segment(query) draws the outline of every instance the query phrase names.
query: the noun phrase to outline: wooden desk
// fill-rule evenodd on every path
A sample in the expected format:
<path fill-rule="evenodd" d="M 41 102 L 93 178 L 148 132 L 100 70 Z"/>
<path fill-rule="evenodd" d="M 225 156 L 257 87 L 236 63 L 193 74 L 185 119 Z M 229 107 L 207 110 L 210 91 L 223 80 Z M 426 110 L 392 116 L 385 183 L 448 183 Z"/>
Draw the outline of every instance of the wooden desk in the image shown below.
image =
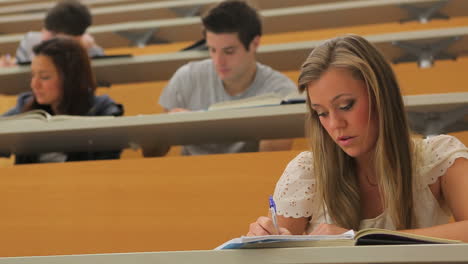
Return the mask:
<path fill-rule="evenodd" d="M 283 1 L 261 0 L 256 2 L 259 7 L 263 22 L 263 34 L 271 34 L 285 32 L 323 29 L 387 23 L 396 23 L 409 17 L 407 12 L 399 6 L 406 4 L 413 4 L 417 6 L 426 6 L 435 4 L 439 0 L 395 0 L 391 1 L 369 0 L 340 1 L 308 0 L 289 0 L 286 7 Z M 180 7 L 198 3 L 205 6 L 219 2 L 219 0 L 181 0 L 177 1 L 150 3 L 140 3 L 127 6 L 106 7 L 93 9 L 93 26 L 87 31 L 92 34 L 100 45 L 105 49 L 133 45 L 131 41 L 118 32 L 148 32 L 155 29 L 153 36 L 158 39 L 170 42 L 195 41 L 201 38 L 201 22 L 200 17 L 175 18 L 177 14 L 169 8 Z M 39 14 L 28 14 L 18 18 L 9 16 L 0 17 L 0 31 L 6 34 L 14 34 L 0 37 L 0 49 L 5 53 L 13 54 L 26 31 L 37 30 L 43 16 Z M 468 2 L 461 0 L 450 0 L 440 11 L 452 18 L 468 16 Z M 285 19 L 289 23 L 284 23 Z"/>
<path fill-rule="evenodd" d="M 17 256 L 132 252 L 211 249 L 230 239 L 246 233 L 249 224 L 268 212 L 268 196 L 272 194 L 275 184 L 289 161 L 297 155 L 298 151 L 275 152 L 156 158 L 103 161 L 73 162 L 58 164 L 38 164 L 1 168 L 0 187 L 0 257 Z"/>
<path fill-rule="evenodd" d="M 34 1 L 16 1 L 16 3 L 11 1 L 5 2 L 0 2 L 0 15 L 23 14 L 42 13 L 46 12 L 58 3 L 55 1 L 39 0 L 41 1 L 36 0 Z M 100 6 L 107 6 L 127 4 L 135 1 L 133 0 L 82 0 L 80 1 L 91 9 Z M 156 1 L 154 0 L 138 0 L 141 2 Z"/>
<path fill-rule="evenodd" d="M 287 105 L 225 110 L 167 114 L 162 114 L 91 119 L 73 119 L 64 121 L 20 120 L 10 121 L 6 120 L 0 128 L 0 153 L 13 153 L 17 154 L 58 151 L 64 152 L 71 151 L 93 151 L 157 146 L 161 142 L 171 145 L 178 145 L 225 142 L 247 140 L 290 138 L 304 137 L 304 127 L 306 112 L 306 104 Z M 437 114 L 456 110 L 461 111 L 453 122 L 460 126 L 458 131 L 468 129 L 468 124 L 464 119 L 468 112 L 468 93 L 457 93 L 405 96 L 407 111 L 423 115 L 429 113 L 433 118 L 422 124 L 423 128 L 434 123 L 440 123 L 444 120 L 434 118 Z M 444 133 L 445 127 L 441 126 L 439 133 Z"/>
<path fill-rule="evenodd" d="M 309 2 L 299 6 L 292 4 L 280 8 L 259 10 L 262 17 L 264 35 L 285 32 L 323 29 L 387 23 L 396 23 L 409 17 L 407 12 L 399 6 L 403 4 L 429 5 L 437 2 L 433 0 L 399 0 L 395 1 L 365 0 L 352 1 L 328 2 L 319 5 Z M 200 29 L 202 24 L 199 17 L 192 18 L 183 18 L 156 20 L 136 21 L 91 27 L 89 31 L 95 37 L 97 42 L 101 44 L 106 48 L 111 48 L 131 45 L 130 41 L 115 33 L 119 31 L 146 31 L 157 28 L 153 36 L 169 42 L 194 41 L 201 38 Z M 453 18 L 468 15 L 468 2 L 461 0 L 451 0 L 440 11 Z"/>
<path fill-rule="evenodd" d="M 145 0 L 143 1 L 136 1 L 121 5 L 117 5 L 96 7 L 90 10 L 93 17 L 93 27 L 100 25 L 106 25 L 131 21 L 134 22 L 166 18 L 184 17 L 179 12 L 183 13 L 181 9 L 200 6 L 199 12 L 203 13 L 210 7 L 222 1 L 220 0 L 205 0 L 151 1 Z M 36 12 L 38 13 L 9 15 L 0 16 L 0 30 L 3 34 L 22 33 L 30 31 L 40 31 L 42 22 L 46 14 L 45 12 Z M 278 0 L 258 0 L 254 2 L 261 9 L 265 9 L 280 8 L 285 6 L 284 1 Z M 288 6 L 301 6 L 314 3 L 323 3 L 327 0 L 288 0 Z M 198 22 L 201 19 L 197 17 Z M 333 0 L 336 1 L 343 1 L 341 0 Z"/>
<path fill-rule="evenodd" d="M 27 14 L 45 12 L 56 4 L 56 2 L 48 0 L 25 0 L 21 1 L 0 1 L 0 15 L 13 14 L 17 13 L 20 14 L 22 13 Z M 174 5 L 174 1 L 160 0 L 81 0 L 82 3 L 86 5 L 92 10 L 98 7 L 109 6 L 107 7 L 114 6 L 136 4 L 146 2 L 165 2 Z M 287 3 L 291 5 L 315 4 L 320 3 L 341 1 L 343 0 L 309 0 L 305 1 L 299 0 L 291 0 Z M 154 15 L 159 19 L 180 16 L 176 12 L 168 13 L 161 12 Z M 282 7 L 284 4 L 279 1 L 271 1 L 262 3 L 269 8 L 275 8 Z M 177 0 L 180 2 L 189 7 L 195 1 L 189 1 Z M 254 3 L 256 7 L 264 8 L 264 5 L 258 6 L 258 3 Z"/>
<path fill-rule="evenodd" d="M 136 56 L 129 58 L 117 58 L 92 61 L 93 70 L 99 82 L 114 84 L 164 80 L 168 80 L 178 68 L 189 61 L 203 59 L 208 57 L 208 53 L 204 51 L 188 51 L 172 53 Z M 424 43 L 430 40 L 435 40 L 452 37 L 459 37 L 459 40 L 448 48 L 447 52 L 465 57 L 465 47 L 468 46 L 468 27 L 447 28 L 372 35 L 364 36 L 383 52 L 387 59 L 391 61 L 405 54 L 403 50 L 393 45 L 394 41 L 410 41 Z M 280 44 L 273 44 L 260 46 L 257 55 L 259 61 L 280 71 L 297 70 L 313 48 L 327 40 L 305 41 Z M 20 92 L 29 90 L 30 67 L 13 67 L 0 69 L 0 92 L 6 94 L 16 94 Z"/>
<path fill-rule="evenodd" d="M 202 251 L 159 252 L 114 254 L 90 255 L 35 257 L 13 258 L 0 258 L 0 264 L 57 264 L 61 263 L 74 264 L 83 264 L 87 263 L 100 264 L 113 263 L 117 264 L 130 263 L 145 264 L 160 263 L 178 263 L 209 264 L 213 263 L 234 264 L 261 264 L 265 263 L 288 264 L 306 264 L 341 263 L 346 264 L 369 263 L 390 263 L 445 264 L 468 263 L 467 244 L 460 245 L 424 245 L 402 246 L 367 246 L 351 247 L 305 248 L 262 249 L 246 250 Z"/>
<path fill-rule="evenodd" d="M 27 6 L 40 3 L 41 4 L 49 4 L 54 1 L 50 0 L 0 0 L 0 8 L 13 7 L 22 6 L 27 5 Z M 87 5 L 93 6 L 98 5 L 106 5 L 123 2 L 139 1 L 137 0 L 80 0 Z M 162 0 L 141 0 L 144 1 L 164 1 Z M 26 11 L 30 11 L 30 8 L 26 8 L 25 12 Z"/>
<path fill-rule="evenodd" d="M 305 104 L 237 109 L 222 111 L 214 111 L 115 117 L 94 119 L 74 119 L 66 121 L 59 121 L 45 122 L 41 120 L 21 120 L 13 125 L 12 121 L 4 121 L 4 125 L 0 127 L 0 153 L 27 153 L 57 151 L 90 151 L 107 150 L 156 145 L 160 142 L 173 145 L 226 142 L 232 141 L 303 137 L 304 133 Z"/>

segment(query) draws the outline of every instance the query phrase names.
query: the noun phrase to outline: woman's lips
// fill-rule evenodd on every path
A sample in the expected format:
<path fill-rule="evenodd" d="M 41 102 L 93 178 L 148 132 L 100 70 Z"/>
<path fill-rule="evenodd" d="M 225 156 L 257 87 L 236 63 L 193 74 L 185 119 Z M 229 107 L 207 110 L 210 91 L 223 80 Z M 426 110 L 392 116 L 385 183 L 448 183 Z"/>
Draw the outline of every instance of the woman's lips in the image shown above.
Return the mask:
<path fill-rule="evenodd" d="M 338 138 L 338 143 L 343 146 L 348 146 L 353 143 L 353 142 L 355 138 L 356 137 L 348 136 L 343 136 Z"/>

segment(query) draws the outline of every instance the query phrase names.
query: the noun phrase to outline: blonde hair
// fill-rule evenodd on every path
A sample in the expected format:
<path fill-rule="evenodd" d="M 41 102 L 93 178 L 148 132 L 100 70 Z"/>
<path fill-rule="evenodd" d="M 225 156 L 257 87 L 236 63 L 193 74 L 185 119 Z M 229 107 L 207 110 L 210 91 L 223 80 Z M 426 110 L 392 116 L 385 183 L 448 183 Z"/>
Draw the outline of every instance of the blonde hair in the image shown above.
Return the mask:
<path fill-rule="evenodd" d="M 349 70 L 355 78 L 365 82 L 369 96 L 369 113 L 375 111 L 378 121 L 378 136 L 375 148 L 374 158 L 377 180 L 384 207 L 391 217 L 397 229 L 410 228 L 414 219 L 412 211 L 413 200 L 412 183 L 413 173 L 410 132 L 407 121 L 402 98 L 396 78 L 390 66 L 379 51 L 365 39 L 356 35 L 345 35 L 330 40 L 315 48 L 310 54 L 302 66 L 298 82 L 300 91 L 307 91 L 308 86 L 313 82 L 319 80 L 326 71 L 331 68 L 343 68 Z M 312 217 L 317 216 L 321 210 L 327 210 L 329 215 L 336 224 L 343 227 L 358 230 L 361 218 L 359 184 L 356 169 L 355 160 L 344 152 L 333 140 L 322 126 L 318 116 L 312 109 L 308 100 L 309 115 L 306 126 L 313 155 L 313 169 L 316 179 L 316 196 Z"/>

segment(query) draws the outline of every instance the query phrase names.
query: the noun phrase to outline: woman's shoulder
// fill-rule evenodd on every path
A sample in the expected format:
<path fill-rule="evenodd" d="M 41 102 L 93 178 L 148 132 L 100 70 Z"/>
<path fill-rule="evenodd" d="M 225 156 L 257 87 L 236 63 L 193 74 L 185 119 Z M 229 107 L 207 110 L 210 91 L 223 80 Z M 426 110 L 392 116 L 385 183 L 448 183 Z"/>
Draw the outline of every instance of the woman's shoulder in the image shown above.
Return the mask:
<path fill-rule="evenodd" d="M 465 152 L 468 150 L 466 146 L 457 138 L 453 136 L 449 135 L 438 135 L 425 138 L 420 141 L 420 151 L 425 165 L 432 163 L 437 163 L 449 157 L 453 154 L 459 152 Z"/>
<path fill-rule="evenodd" d="M 93 96 L 93 101 L 92 108 L 89 110 L 88 115 L 95 116 L 105 116 L 109 115 L 118 116 L 122 116 L 124 112 L 124 109 L 122 104 L 117 103 L 111 98 L 107 95 L 102 95 L 98 96 Z"/>
<path fill-rule="evenodd" d="M 284 171 L 278 183 L 279 185 L 284 184 L 286 187 L 288 183 L 296 182 L 300 183 L 303 181 L 307 181 L 311 180 L 314 181 L 313 176 L 312 169 L 313 165 L 312 158 L 312 153 L 309 151 L 304 151 L 299 154 L 293 159 L 289 162 Z"/>
<path fill-rule="evenodd" d="M 446 171 L 454 162 L 458 158 L 468 158 L 468 148 L 459 140 L 456 137 L 448 135 L 439 135 L 426 138 L 419 141 L 419 161 L 416 170 L 423 179 L 423 184 L 430 184 L 435 183 L 440 176 L 444 175 Z"/>
<path fill-rule="evenodd" d="M 5 116 L 9 116 L 21 113 L 21 112 L 25 106 L 27 104 L 33 99 L 33 95 L 32 92 L 25 92 L 18 95 L 17 99 L 16 106 L 11 109 L 2 115 Z"/>
<path fill-rule="evenodd" d="M 19 94 L 17 98 L 17 104 L 20 104 L 24 106 L 27 103 L 32 99 L 33 99 L 34 96 L 32 92 L 25 92 L 20 94 Z"/>
<path fill-rule="evenodd" d="M 315 180 L 313 176 L 312 167 L 312 153 L 307 151 L 306 152 L 302 152 L 289 162 L 280 179 L 277 183 L 274 194 L 274 198 L 277 205 L 277 211 L 279 215 L 283 215 L 289 217 L 309 217 L 311 214 L 311 206 L 314 189 Z"/>
<path fill-rule="evenodd" d="M 312 169 L 312 152 L 308 151 L 304 151 L 300 153 L 295 157 L 295 158 L 290 161 L 286 168 L 286 170 L 294 170 L 307 171 L 311 171 Z"/>

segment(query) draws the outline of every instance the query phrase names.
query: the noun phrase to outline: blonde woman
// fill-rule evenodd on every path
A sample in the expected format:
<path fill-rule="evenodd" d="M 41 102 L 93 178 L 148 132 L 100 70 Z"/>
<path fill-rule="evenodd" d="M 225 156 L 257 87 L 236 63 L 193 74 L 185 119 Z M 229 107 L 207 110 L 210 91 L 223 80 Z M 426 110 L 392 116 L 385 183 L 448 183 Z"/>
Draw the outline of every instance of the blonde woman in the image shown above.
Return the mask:
<path fill-rule="evenodd" d="M 302 153 L 290 162 L 276 186 L 274 197 L 276 201 L 280 234 L 339 234 L 351 229 L 357 230 L 372 227 L 389 229 L 430 236 L 468 241 L 468 149 L 458 140 L 452 136 L 442 135 L 424 139 L 412 137 L 409 130 L 401 94 L 394 74 L 390 66 L 376 48 L 363 38 L 355 35 L 346 35 L 328 41 L 313 50 L 303 65 L 299 80 L 299 90 L 307 93 L 309 113 L 308 128 L 310 133 L 311 151 Z M 250 226 L 248 235 L 267 235 L 276 233 L 271 218 L 262 216 Z M 448 221 L 453 216 L 455 222 Z"/>

